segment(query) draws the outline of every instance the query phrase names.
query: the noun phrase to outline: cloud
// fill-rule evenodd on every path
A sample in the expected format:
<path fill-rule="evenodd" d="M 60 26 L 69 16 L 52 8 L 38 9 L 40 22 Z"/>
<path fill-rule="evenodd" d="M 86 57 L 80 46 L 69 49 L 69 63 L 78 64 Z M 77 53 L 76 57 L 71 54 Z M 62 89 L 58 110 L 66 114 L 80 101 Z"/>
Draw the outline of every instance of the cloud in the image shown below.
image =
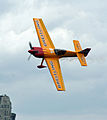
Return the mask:
<path fill-rule="evenodd" d="M 0 53 L 1 57 L 0 62 L 0 66 L 1 70 L 0 75 L 0 88 L 1 94 L 5 94 L 9 95 L 11 100 L 12 100 L 13 112 L 16 112 L 17 116 L 17 120 L 20 119 L 24 119 L 28 120 L 29 118 L 33 120 L 36 119 L 62 119 L 81 119 L 79 120 L 90 119 L 94 120 L 97 119 L 107 119 L 106 113 L 107 109 L 106 102 L 107 97 L 106 78 L 106 68 L 107 64 L 106 62 L 107 58 L 106 53 L 107 49 L 106 34 L 107 30 L 106 29 L 107 24 L 106 23 L 106 1 L 91 1 L 87 0 L 79 1 L 68 1 L 62 0 L 61 2 L 57 0 L 52 1 L 46 0 L 30 0 L 32 1 L 24 0 L 23 2 L 17 1 L 8 0 L 0 2 L 0 7 L 2 12 L 0 12 Z M 48 30 L 54 44 L 56 48 L 60 48 L 65 49 L 74 50 L 73 39 L 77 39 L 80 41 L 82 48 L 91 47 L 92 49 L 87 58 L 88 66 L 87 68 L 80 67 L 79 61 L 74 59 L 73 61 L 69 60 L 60 60 L 64 81 L 66 88 L 66 92 L 57 92 L 49 72 L 48 69 L 39 70 L 35 67 L 41 63 L 41 59 L 36 59 L 32 56 L 30 61 L 28 63 L 27 59 L 29 55 L 28 51 L 29 47 L 28 42 L 31 41 L 34 46 L 40 46 L 33 22 L 32 17 L 41 17 L 43 20 Z"/>
<path fill-rule="evenodd" d="M 99 120 L 103 118 L 103 120 L 106 120 L 106 116 L 104 114 L 103 116 L 99 115 L 88 114 L 86 115 L 49 115 L 48 117 L 45 115 L 44 115 L 40 117 L 41 116 L 35 116 L 37 117 L 33 116 L 25 116 L 23 117 L 22 115 L 20 119 L 22 120 L 26 118 L 27 119 L 33 119 L 31 120 L 39 119 L 37 120 L 45 119 L 49 120 L 52 119 L 53 120 L 57 118 L 58 119 L 60 119 L 65 120 L 65 119 L 69 120 L 73 119 L 78 120 L 79 119 L 86 120 L 84 119 L 91 120 L 89 119 L 94 120 L 96 119 Z"/>

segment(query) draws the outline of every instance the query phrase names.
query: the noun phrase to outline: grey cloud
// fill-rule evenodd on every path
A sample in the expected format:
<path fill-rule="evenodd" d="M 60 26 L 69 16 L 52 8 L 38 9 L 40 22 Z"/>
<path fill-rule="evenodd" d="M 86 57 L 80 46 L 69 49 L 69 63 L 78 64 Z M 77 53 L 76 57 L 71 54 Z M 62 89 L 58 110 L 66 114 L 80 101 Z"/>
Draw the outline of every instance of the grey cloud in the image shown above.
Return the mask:
<path fill-rule="evenodd" d="M 14 111 L 17 113 L 17 118 L 27 120 L 32 117 L 32 120 L 37 118 L 42 119 L 46 119 L 50 118 L 55 119 L 63 117 L 62 119 L 68 118 L 68 120 L 75 119 L 80 119 L 84 120 L 89 118 L 93 120 L 107 118 L 106 112 L 107 110 L 106 101 L 107 97 L 106 78 L 106 65 L 107 67 L 106 59 L 107 57 L 105 53 L 106 49 L 106 19 L 105 14 L 106 8 L 104 2 L 96 1 L 92 4 L 92 1 L 64 1 L 66 0 L 58 1 L 50 1 L 46 0 L 41 2 L 37 0 L 36 1 L 32 0 L 32 1 L 25 0 L 21 5 L 19 1 L 14 1 L 10 5 L 11 1 L 6 2 L 12 7 L 11 9 L 8 5 L 6 11 L 4 6 L 2 9 L 6 14 L 1 17 L 8 19 L 1 20 L 0 38 L 1 48 L 0 52 L 1 56 L 0 63 L 0 67 L 2 71 L 0 73 L 0 89 L 1 93 L 6 93 L 11 97 Z M 41 59 L 35 59 L 33 56 L 28 63 L 27 58 L 29 55 L 27 52 L 28 48 L 29 50 L 28 43 L 30 40 L 36 47 L 39 43 L 35 30 L 32 19 L 34 17 L 42 17 L 45 24 L 49 32 L 53 39 L 53 41 L 57 47 L 68 48 L 73 48 L 72 40 L 78 38 L 83 48 L 87 46 L 88 47 L 92 47 L 92 50 L 87 58 L 88 66 L 87 68 L 81 68 L 78 60 L 68 61 L 60 61 L 66 90 L 65 92 L 57 92 L 49 72 L 48 69 L 39 70 L 35 67 L 40 63 Z M 2 49 L 4 45 L 6 50 Z M 6 47 L 11 47 L 11 50 L 8 48 Z M 8 23 L 7 27 L 4 26 Z M 61 44 L 58 43 L 62 40 Z M 12 52 L 13 49 L 16 52 Z M 12 47 L 13 45 L 16 47 Z M 54 37 L 57 36 L 58 38 Z M 98 60 L 101 59 L 101 61 Z"/>
<path fill-rule="evenodd" d="M 5 14 L 6 13 L 10 11 L 13 6 L 13 4 L 8 0 L 1 0 L 0 3 L 0 16 Z"/>

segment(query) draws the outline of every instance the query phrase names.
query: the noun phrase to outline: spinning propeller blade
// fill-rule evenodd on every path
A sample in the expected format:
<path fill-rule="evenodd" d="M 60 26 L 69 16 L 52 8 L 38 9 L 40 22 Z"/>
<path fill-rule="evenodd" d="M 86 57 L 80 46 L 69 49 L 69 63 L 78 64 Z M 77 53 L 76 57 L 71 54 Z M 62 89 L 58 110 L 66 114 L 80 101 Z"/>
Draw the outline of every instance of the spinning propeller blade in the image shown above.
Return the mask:
<path fill-rule="evenodd" d="M 31 42 L 29 42 L 30 49 L 32 50 L 33 48 Z M 28 58 L 28 62 L 29 61 L 31 57 L 31 53 Z"/>
<path fill-rule="evenodd" d="M 31 42 L 29 42 L 29 45 L 32 50 L 33 48 Z"/>
<path fill-rule="evenodd" d="M 31 53 L 28 58 L 28 62 L 29 61 L 31 57 Z"/>

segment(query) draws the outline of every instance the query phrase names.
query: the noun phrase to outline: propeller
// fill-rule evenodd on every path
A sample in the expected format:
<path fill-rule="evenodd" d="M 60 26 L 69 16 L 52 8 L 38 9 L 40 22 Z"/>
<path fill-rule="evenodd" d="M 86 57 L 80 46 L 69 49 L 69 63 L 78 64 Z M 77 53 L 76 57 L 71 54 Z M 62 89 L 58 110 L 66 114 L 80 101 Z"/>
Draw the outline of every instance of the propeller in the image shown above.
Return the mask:
<path fill-rule="evenodd" d="M 29 42 L 29 45 L 32 50 L 33 48 L 31 42 Z"/>
<path fill-rule="evenodd" d="M 28 58 L 28 62 L 29 61 L 31 57 L 31 53 Z"/>
<path fill-rule="evenodd" d="M 29 42 L 30 49 L 32 50 L 33 48 L 31 42 Z M 28 62 L 29 61 L 31 57 L 31 53 L 28 58 Z"/>

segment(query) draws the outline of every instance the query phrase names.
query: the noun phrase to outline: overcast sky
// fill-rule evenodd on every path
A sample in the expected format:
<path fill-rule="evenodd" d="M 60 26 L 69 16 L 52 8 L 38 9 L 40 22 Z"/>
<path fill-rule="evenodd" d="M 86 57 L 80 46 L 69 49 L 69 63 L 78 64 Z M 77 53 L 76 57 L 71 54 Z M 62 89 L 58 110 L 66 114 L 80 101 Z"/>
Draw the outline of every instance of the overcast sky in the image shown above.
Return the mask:
<path fill-rule="evenodd" d="M 42 0 L 2 0 L 0 2 L 0 70 L 0 94 L 7 94 L 10 98 L 12 102 L 12 111 L 17 114 L 16 120 L 77 120 L 107 120 L 107 55 L 107 0 Z M 87 58 L 88 67 L 81 67 L 79 61 L 76 59 L 66 59 L 60 60 L 61 68 L 66 89 L 66 92 L 59 92 L 57 91 L 50 74 L 48 68 L 40 70 L 35 67 L 40 64 L 41 60 L 37 58 L 31 57 L 30 61 L 27 61 L 29 54 L 28 52 L 29 48 L 28 42 L 31 41 L 34 46 L 40 46 L 34 25 L 33 20 L 34 16 L 36 18 L 42 18 L 47 28 L 53 42 L 56 48 L 61 48 L 70 50 L 74 50 L 73 42 L 74 38 L 79 40 L 83 49 L 87 47 L 91 47 L 92 49 Z"/>

